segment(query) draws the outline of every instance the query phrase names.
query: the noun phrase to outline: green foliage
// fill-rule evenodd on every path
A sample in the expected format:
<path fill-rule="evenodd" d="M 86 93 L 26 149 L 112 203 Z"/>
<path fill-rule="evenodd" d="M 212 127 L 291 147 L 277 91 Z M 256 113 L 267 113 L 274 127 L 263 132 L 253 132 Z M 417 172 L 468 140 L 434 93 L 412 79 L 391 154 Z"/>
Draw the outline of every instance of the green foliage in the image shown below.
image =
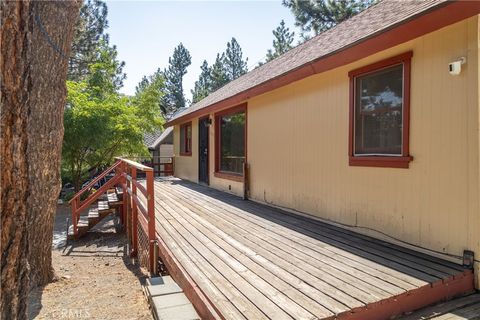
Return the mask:
<path fill-rule="evenodd" d="M 290 32 L 289 28 L 285 26 L 285 21 L 281 19 L 280 25 L 274 30 L 272 32 L 274 36 L 273 45 L 273 50 L 269 49 L 267 53 L 266 62 L 270 61 L 283 54 L 292 48 L 292 44 L 294 40 L 295 32 Z"/>
<path fill-rule="evenodd" d="M 243 58 L 242 50 L 239 44 L 235 38 L 232 38 L 228 44 L 227 42 L 227 47 L 224 58 L 224 69 L 227 77 L 229 81 L 235 80 L 235 79 L 248 72 L 247 61 L 248 63 L 248 57 L 245 61 Z"/>
<path fill-rule="evenodd" d="M 282 4 L 290 9 L 294 15 L 296 20 L 295 24 L 301 28 L 304 39 L 308 39 L 313 31 L 314 36 L 333 27 L 339 23 L 352 17 L 375 3 L 378 0 L 282 0 Z"/>
<path fill-rule="evenodd" d="M 143 137 L 146 132 L 151 132 L 162 125 L 164 121 L 159 106 L 164 84 L 163 79 L 158 73 L 152 76 L 142 90 L 132 97 L 120 95 L 116 90 L 115 77 L 108 76 L 111 66 L 115 64 L 111 61 L 98 62 L 91 65 L 90 76 L 86 80 L 78 82 L 71 81 L 67 82 L 68 97 L 64 115 L 64 125 L 65 129 L 62 156 L 63 171 L 73 183 L 76 189 L 79 189 L 90 168 L 111 163 L 116 156 L 138 156 L 148 155 L 148 151 L 143 142 Z M 104 78 L 99 79 L 98 74 L 105 74 Z"/>
<path fill-rule="evenodd" d="M 208 65 L 207 61 L 205 59 L 201 67 L 201 73 L 198 80 L 195 83 L 194 89 L 192 91 L 192 103 L 196 103 L 206 97 L 212 90 L 212 80 L 211 69 Z"/>
<path fill-rule="evenodd" d="M 76 23 L 74 33 L 72 44 L 71 58 L 69 62 L 68 77 L 69 80 L 78 81 L 84 80 L 88 74 L 90 65 L 96 61 L 96 53 L 101 41 L 108 42 L 108 35 L 104 33 L 108 26 L 107 15 L 107 6 L 105 2 L 100 0 L 88 0 L 81 6 L 79 17 Z"/>
<path fill-rule="evenodd" d="M 111 94 L 119 90 L 123 85 L 123 80 L 127 77 L 123 72 L 124 62 L 117 60 L 118 53 L 115 45 L 110 47 L 106 41 L 101 41 L 95 55 L 95 61 L 89 66 L 89 74 L 87 80 L 90 88 L 97 88 L 97 95 L 106 94 Z"/>
<path fill-rule="evenodd" d="M 161 108 L 164 114 L 167 118 L 172 116 L 176 111 L 185 107 L 186 101 L 183 90 L 183 77 L 187 72 L 187 68 L 191 63 L 191 57 L 189 51 L 180 43 L 174 50 L 173 56 L 169 58 L 169 67 L 163 72 L 165 80 L 165 94 L 161 101 Z"/>
<path fill-rule="evenodd" d="M 242 50 L 236 39 L 232 37 L 232 40 L 227 43 L 227 50 L 223 53 L 218 53 L 215 61 L 211 67 L 209 67 L 207 61 L 204 61 L 201 67 L 201 73 L 198 80 L 196 81 L 194 90 L 191 91 L 193 96 L 192 102 L 195 103 L 201 100 L 211 93 L 222 87 L 229 82 L 248 72 L 247 64 L 248 58 L 243 60 Z"/>
<path fill-rule="evenodd" d="M 216 59 L 214 63 L 211 68 L 211 92 L 215 91 L 229 82 L 229 79 L 226 72 L 225 67 L 225 54 L 223 53 L 221 54 L 217 54 Z"/>

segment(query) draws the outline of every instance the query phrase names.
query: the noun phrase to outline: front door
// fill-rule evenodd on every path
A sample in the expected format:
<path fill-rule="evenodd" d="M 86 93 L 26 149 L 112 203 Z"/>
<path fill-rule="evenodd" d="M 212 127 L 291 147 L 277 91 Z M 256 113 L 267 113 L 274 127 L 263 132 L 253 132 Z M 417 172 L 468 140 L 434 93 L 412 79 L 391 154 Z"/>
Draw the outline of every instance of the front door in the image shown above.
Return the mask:
<path fill-rule="evenodd" d="M 209 183 L 208 163 L 209 155 L 209 117 L 205 117 L 200 119 L 199 120 L 199 178 L 199 182 L 207 184 Z"/>

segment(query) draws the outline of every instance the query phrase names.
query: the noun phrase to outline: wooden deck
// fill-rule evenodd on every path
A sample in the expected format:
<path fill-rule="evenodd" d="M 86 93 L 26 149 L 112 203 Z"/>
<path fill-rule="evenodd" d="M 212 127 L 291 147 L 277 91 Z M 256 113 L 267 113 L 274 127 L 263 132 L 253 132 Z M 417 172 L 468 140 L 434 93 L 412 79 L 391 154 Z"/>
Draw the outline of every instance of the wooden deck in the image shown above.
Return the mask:
<path fill-rule="evenodd" d="M 401 318 L 398 320 L 425 320 L 429 319 L 434 320 L 480 320 L 480 295 L 479 293 L 458 298 L 423 309 Z"/>
<path fill-rule="evenodd" d="M 473 272 L 458 265 L 309 218 L 293 214 L 249 201 L 202 186 L 177 179 L 157 179 L 155 186 L 156 231 L 158 235 L 160 256 L 172 276 L 180 285 L 203 318 L 239 319 L 384 319 L 403 312 L 417 309 L 462 293 L 473 291 Z"/>

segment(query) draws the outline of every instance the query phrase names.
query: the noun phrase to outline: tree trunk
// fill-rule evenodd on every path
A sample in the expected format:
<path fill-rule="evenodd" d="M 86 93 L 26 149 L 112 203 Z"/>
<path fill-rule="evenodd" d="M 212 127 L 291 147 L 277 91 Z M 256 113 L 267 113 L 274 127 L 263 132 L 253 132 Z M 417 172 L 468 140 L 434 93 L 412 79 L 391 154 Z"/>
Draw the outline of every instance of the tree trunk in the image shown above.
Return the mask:
<path fill-rule="evenodd" d="M 63 132 L 63 114 L 66 92 L 65 83 L 73 29 L 78 13 L 80 3 L 76 1 L 2 1 L 0 17 L 1 25 L 1 47 L 0 70 L 2 79 L 0 131 L 1 199 L 1 272 L 0 313 L 1 319 L 25 319 L 27 315 L 27 295 L 32 286 L 44 284 L 52 278 L 51 250 L 53 227 L 56 203 L 60 189 L 60 161 Z"/>

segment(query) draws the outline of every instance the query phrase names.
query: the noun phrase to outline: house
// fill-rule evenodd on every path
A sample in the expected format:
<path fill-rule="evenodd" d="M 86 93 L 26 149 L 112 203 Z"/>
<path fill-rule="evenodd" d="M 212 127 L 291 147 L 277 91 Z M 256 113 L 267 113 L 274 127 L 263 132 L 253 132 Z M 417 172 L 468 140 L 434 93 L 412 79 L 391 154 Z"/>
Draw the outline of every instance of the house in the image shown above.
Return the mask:
<path fill-rule="evenodd" d="M 151 156 L 151 167 L 152 165 L 156 176 L 172 175 L 170 174 L 173 173 L 173 128 L 171 127 L 164 130 L 158 130 L 150 134 L 146 134 L 144 137 L 144 142 L 150 152 Z"/>
<path fill-rule="evenodd" d="M 472 262 L 471 252 L 476 253 L 475 264 L 476 288 L 480 290 L 480 138 L 479 134 L 480 100 L 479 48 L 480 44 L 480 1 L 406 1 L 384 0 L 361 13 L 231 82 L 175 116 L 165 125 L 174 129 L 175 176 L 242 196 L 247 189 L 249 199 L 336 223 L 462 264 L 463 258 Z M 244 176 L 244 162 L 248 168 L 248 175 Z"/>

